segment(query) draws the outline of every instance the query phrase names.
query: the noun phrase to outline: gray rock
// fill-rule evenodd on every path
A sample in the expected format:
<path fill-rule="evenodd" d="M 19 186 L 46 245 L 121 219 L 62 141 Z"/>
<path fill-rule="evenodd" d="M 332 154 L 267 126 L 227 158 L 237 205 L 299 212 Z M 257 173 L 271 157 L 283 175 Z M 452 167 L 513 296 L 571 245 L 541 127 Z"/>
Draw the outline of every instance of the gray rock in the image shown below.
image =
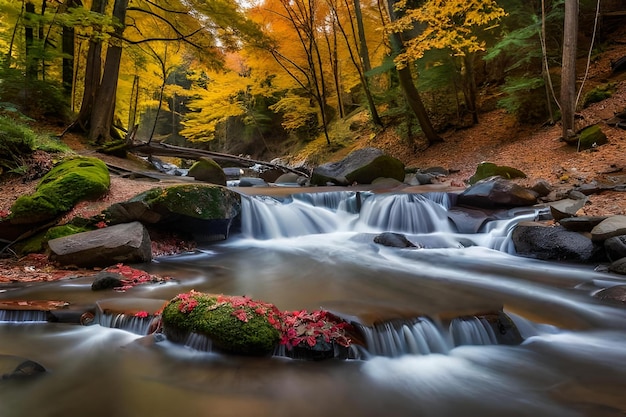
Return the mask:
<path fill-rule="evenodd" d="M 392 178 L 402 182 L 405 178 L 404 165 L 401 161 L 386 154 L 381 150 L 374 148 L 363 148 L 351 153 L 345 158 L 338 162 L 324 164 L 313 169 L 311 180 L 311 184 L 324 186 L 330 183 L 338 185 L 350 185 L 354 183 L 361 184 L 370 184 L 377 178 Z"/>
<path fill-rule="evenodd" d="M 403 234 L 397 233 L 388 232 L 384 232 L 374 237 L 374 242 L 381 245 L 390 247 L 403 248 L 413 248 L 418 247 L 408 240 Z"/>
<path fill-rule="evenodd" d="M 612 237 L 604 241 L 604 246 L 608 259 L 612 261 L 616 261 L 622 258 L 626 258 L 626 235 L 621 235 Z"/>
<path fill-rule="evenodd" d="M 51 259 L 63 265 L 75 265 L 81 267 L 104 267 L 118 263 L 128 263 L 147 262 L 151 260 L 151 241 L 147 230 L 140 222 L 121 224 L 86 232 L 79 233 L 51 240 L 48 242 L 51 252 Z"/>
<path fill-rule="evenodd" d="M 277 184 L 298 184 L 299 179 L 300 177 L 298 174 L 291 172 L 283 174 L 281 175 L 275 180 L 276 185 Z"/>
<path fill-rule="evenodd" d="M 586 204 L 587 198 L 584 194 L 582 199 L 574 199 L 570 198 L 557 201 L 549 204 L 551 213 L 556 222 L 569 217 L 574 217 L 579 210 Z"/>
<path fill-rule="evenodd" d="M 5 380 L 10 379 L 22 379 L 35 377 L 47 373 L 46 369 L 40 364 L 31 360 L 26 360 L 19 364 L 11 373 L 3 374 L 1 379 Z"/>
<path fill-rule="evenodd" d="M 588 262 L 597 261 L 603 258 L 603 254 L 602 247 L 595 244 L 592 240 L 581 234 L 567 230 L 561 226 L 551 227 L 538 223 L 528 222 L 522 222 L 514 228 L 512 235 L 512 240 L 516 251 L 518 255 L 547 260 L 565 261 Z"/>
<path fill-rule="evenodd" d="M 122 283 L 123 277 L 121 274 L 105 271 L 101 271 L 95 275 L 91 287 L 92 291 L 96 291 L 112 289 L 120 287 L 124 284 Z"/>
<path fill-rule="evenodd" d="M 578 217 L 569 217 L 559 220 L 559 224 L 569 230 L 577 232 L 591 232 L 592 229 L 607 218 L 606 216 L 582 216 Z"/>
<path fill-rule="evenodd" d="M 626 275 L 626 258 L 621 258 L 616 261 L 612 262 L 609 266 L 609 271 L 615 273 L 622 275 Z"/>
<path fill-rule="evenodd" d="M 269 187 L 268 183 L 263 180 L 263 179 L 255 177 L 244 177 L 239 180 L 239 186 L 242 187 Z"/>
<path fill-rule="evenodd" d="M 458 197 L 457 204 L 465 206 L 491 209 L 496 208 L 508 208 L 535 205 L 537 201 L 537 194 L 512 182 L 500 177 L 491 177 L 484 180 L 480 181 L 461 193 Z"/>
<path fill-rule="evenodd" d="M 530 189 L 535 192 L 538 196 L 543 197 L 548 196 L 553 190 L 552 186 L 545 180 L 543 179 L 539 179 L 532 185 Z"/>
<path fill-rule="evenodd" d="M 626 235 L 626 215 L 614 215 L 616 216 L 611 216 L 606 219 L 593 228 L 591 232 L 591 237 L 593 241 L 603 241 L 610 238 L 615 236 Z"/>
<path fill-rule="evenodd" d="M 613 302 L 621 304 L 626 304 L 626 285 L 616 285 L 618 286 L 609 287 L 597 292 L 594 296 L 600 300 Z"/>

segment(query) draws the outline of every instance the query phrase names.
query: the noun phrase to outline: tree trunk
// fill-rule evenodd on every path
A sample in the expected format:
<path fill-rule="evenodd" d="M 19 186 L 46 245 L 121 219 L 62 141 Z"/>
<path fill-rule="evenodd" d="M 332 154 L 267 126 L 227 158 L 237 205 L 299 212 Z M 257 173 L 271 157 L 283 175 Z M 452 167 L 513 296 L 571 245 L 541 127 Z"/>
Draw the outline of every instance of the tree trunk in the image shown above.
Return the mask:
<path fill-rule="evenodd" d="M 74 79 L 73 77 L 74 73 L 73 69 L 75 52 L 74 44 L 75 32 L 74 28 L 70 26 L 64 26 L 62 30 L 62 52 L 64 56 L 62 62 L 62 78 L 63 88 L 66 94 L 70 97 L 73 90 Z M 75 6 L 75 0 L 66 0 L 62 6 L 64 13 L 70 8 Z"/>
<path fill-rule="evenodd" d="M 472 117 L 473 124 L 478 124 L 477 95 L 477 91 L 474 68 L 474 54 L 470 52 L 466 52 L 462 59 L 463 59 L 462 79 L 463 79 L 463 88 L 466 106 Z"/>
<path fill-rule="evenodd" d="M 422 101 L 418 91 L 413 81 L 411 70 L 409 66 L 405 66 L 401 68 L 397 68 L 400 86 L 404 94 L 408 104 L 414 113 L 427 140 L 428 146 L 444 141 L 436 132 L 433 127 L 425 107 Z M 394 32 L 390 34 L 390 39 L 393 52 L 396 54 L 400 53 L 403 48 L 402 38 L 399 33 Z M 395 0 L 388 0 L 388 10 L 389 16 L 392 22 L 397 19 L 394 9 Z"/>
<path fill-rule="evenodd" d="M 33 56 L 34 40 L 34 29 L 33 29 L 31 16 L 35 13 L 35 7 L 33 3 L 29 1 L 25 6 L 25 29 L 26 61 L 26 78 L 30 80 L 35 80 L 37 77 L 37 71 L 36 60 Z"/>
<path fill-rule="evenodd" d="M 362 63 L 364 72 L 367 72 L 371 70 L 371 65 L 369 57 L 369 53 L 367 45 L 364 26 L 361 7 L 360 0 L 354 0 L 355 16 L 357 24 L 358 35 L 359 43 L 359 48 L 358 48 Z"/>
<path fill-rule="evenodd" d="M 102 60 L 101 56 L 102 52 L 102 42 L 96 38 L 92 38 L 89 42 L 86 64 L 85 63 L 84 88 L 82 102 L 77 118 L 68 129 L 78 126 L 84 131 L 89 130 L 89 123 L 93 109 L 95 105 L 96 96 L 101 79 L 101 74 Z M 91 12 L 100 14 L 104 14 L 107 0 L 94 0 L 91 8 Z"/>
<path fill-rule="evenodd" d="M 127 7 L 129 0 L 116 0 L 114 5 L 113 16 L 117 19 L 120 24 L 115 30 L 115 36 L 111 38 L 107 51 L 102 80 L 97 91 L 94 107 L 91 114 L 89 134 L 88 138 L 92 141 L 98 144 L 104 143 L 111 138 L 111 130 L 113 122 L 115 103 L 122 53 L 121 36 L 124 30 L 124 25 Z"/>
<path fill-rule="evenodd" d="M 565 10 L 562 60 L 560 100 L 562 117 L 562 135 L 565 140 L 575 135 L 575 118 L 576 96 L 576 67 L 578 24 L 578 15 L 579 11 L 578 0 L 565 0 Z"/>

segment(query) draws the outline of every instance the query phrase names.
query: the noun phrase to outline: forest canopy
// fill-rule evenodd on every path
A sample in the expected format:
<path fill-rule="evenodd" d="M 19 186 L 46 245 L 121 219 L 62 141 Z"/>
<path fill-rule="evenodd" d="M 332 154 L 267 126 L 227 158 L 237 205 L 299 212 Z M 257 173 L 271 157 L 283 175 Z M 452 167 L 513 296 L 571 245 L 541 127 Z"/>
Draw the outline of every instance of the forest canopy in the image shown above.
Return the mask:
<path fill-rule="evenodd" d="M 599 14 L 625 7 L 613 1 L 582 0 L 575 10 L 568 0 L 254 0 L 240 3 L 227 0 L 164 1 L 160 0 L 0 0 L 0 112 L 18 112 L 26 117 L 55 119 L 100 145 L 129 138 L 194 147 L 275 153 L 286 143 L 308 142 L 322 138 L 327 145 L 340 144 L 345 137 L 356 134 L 355 115 L 365 115 L 368 135 L 391 127 L 420 147 L 436 143 L 442 130 L 469 126 L 480 122 L 479 112 L 502 106 L 522 123 L 553 122 L 562 114 L 568 118 L 582 102 L 575 95 L 581 83 L 571 79 L 572 64 L 565 52 L 580 56 L 601 44 L 603 37 L 613 29 L 608 20 L 598 20 Z M 571 32 L 573 22 L 579 30 Z"/>

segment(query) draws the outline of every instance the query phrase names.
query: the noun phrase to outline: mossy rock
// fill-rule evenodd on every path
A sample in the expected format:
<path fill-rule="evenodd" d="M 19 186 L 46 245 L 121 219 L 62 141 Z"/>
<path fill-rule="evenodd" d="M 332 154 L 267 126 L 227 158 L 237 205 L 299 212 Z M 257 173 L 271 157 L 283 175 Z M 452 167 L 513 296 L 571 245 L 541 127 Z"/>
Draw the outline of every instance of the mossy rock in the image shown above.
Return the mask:
<path fill-rule="evenodd" d="M 80 227 L 70 224 L 65 224 L 67 225 L 58 226 L 45 230 L 18 243 L 13 246 L 13 250 L 21 255 L 25 255 L 31 253 L 42 253 L 47 247 L 47 242 L 50 240 L 90 230 L 89 228 Z"/>
<path fill-rule="evenodd" d="M 97 158 L 85 157 L 76 157 L 59 163 L 42 178 L 33 194 L 19 197 L 11 208 L 11 222 L 15 224 L 36 223 L 50 220 L 72 209 L 75 204 L 83 200 L 96 199 L 108 191 L 110 184 L 109 171 L 105 164 Z"/>
<path fill-rule="evenodd" d="M 596 124 L 585 128 L 580 131 L 578 137 L 578 141 L 571 143 L 578 145 L 580 150 L 589 149 L 597 147 L 608 143 L 608 139 L 605 133 L 601 129 L 600 125 Z"/>
<path fill-rule="evenodd" d="M 280 340 L 280 332 L 269 322 L 268 315 L 261 312 L 268 311 L 272 314 L 276 310 L 273 306 L 263 303 L 264 308 L 255 307 L 256 303 L 243 297 L 227 297 L 196 292 L 181 294 L 168 302 L 162 313 L 163 328 L 167 336 L 175 342 L 184 342 L 185 337 L 191 333 L 201 334 L 209 338 L 215 348 L 228 353 L 252 356 L 264 356 L 272 353 Z M 234 302 L 224 300 L 235 300 Z"/>
<path fill-rule="evenodd" d="M 474 184 L 483 179 L 495 176 L 499 176 L 506 179 L 519 178 L 526 178 L 526 174 L 520 170 L 507 166 L 500 166 L 490 162 L 483 162 L 478 165 L 475 173 L 469 180 L 469 184 Z"/>
<path fill-rule="evenodd" d="M 205 220 L 222 219 L 230 219 L 239 214 L 241 203 L 241 195 L 222 186 L 184 184 L 163 188 L 154 188 L 139 194 L 129 200 L 129 202 L 142 202 L 150 209 L 162 213 L 172 213 Z"/>
<path fill-rule="evenodd" d="M 201 158 L 192 165 L 188 172 L 188 176 L 195 178 L 196 180 L 226 186 L 226 176 L 222 167 L 212 159 L 207 157 Z"/>

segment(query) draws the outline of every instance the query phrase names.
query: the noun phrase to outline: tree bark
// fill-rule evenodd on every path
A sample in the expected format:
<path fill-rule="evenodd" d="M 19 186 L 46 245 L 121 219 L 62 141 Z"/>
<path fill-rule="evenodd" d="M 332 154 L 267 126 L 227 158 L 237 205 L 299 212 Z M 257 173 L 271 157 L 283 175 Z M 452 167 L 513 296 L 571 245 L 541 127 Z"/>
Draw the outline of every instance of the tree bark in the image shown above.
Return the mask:
<path fill-rule="evenodd" d="M 562 119 L 562 135 L 564 140 L 575 135 L 575 118 L 576 96 L 576 67 L 578 24 L 578 17 L 579 9 L 578 0 L 565 0 L 565 8 L 562 61 L 560 99 Z"/>
<path fill-rule="evenodd" d="M 101 58 L 102 50 L 102 42 L 97 39 L 93 38 L 89 40 L 89 45 L 85 67 L 84 86 L 82 101 L 78 115 L 75 121 L 69 126 L 67 130 L 71 129 L 77 126 L 84 131 L 88 131 L 90 118 L 95 104 L 96 96 L 101 79 L 101 72 L 102 62 Z M 91 7 L 91 12 L 100 14 L 104 14 L 107 0 L 94 0 Z"/>
<path fill-rule="evenodd" d="M 427 140 L 428 146 L 444 140 L 438 135 L 433 127 L 424 104 L 414 83 L 411 70 L 409 66 L 405 66 L 401 68 L 396 67 L 399 79 L 400 86 L 404 94 L 409 106 L 414 113 Z M 400 53 L 403 48 L 402 38 L 399 33 L 393 32 L 390 36 L 391 45 L 394 53 Z M 395 0 L 387 0 L 389 17 L 392 22 L 397 19 L 394 9 Z"/>
<path fill-rule="evenodd" d="M 73 27 L 69 26 L 64 26 L 62 32 L 62 51 L 64 56 L 62 62 L 62 78 L 63 88 L 68 97 L 72 95 L 74 79 L 73 77 L 74 73 L 73 69 L 74 65 L 74 58 L 75 50 L 74 45 L 75 31 Z M 66 0 L 62 6 L 64 13 L 70 8 L 75 6 L 75 0 Z"/>
<path fill-rule="evenodd" d="M 129 0 L 116 0 L 114 5 L 113 16 L 117 19 L 119 24 L 114 31 L 117 36 L 112 38 L 107 49 L 106 59 L 103 73 L 102 80 L 97 91 L 94 107 L 91 113 L 89 134 L 88 138 L 92 141 L 98 144 L 104 143 L 111 138 L 111 130 L 113 122 L 116 95 L 122 54 L 121 36 L 124 30 L 124 24 Z"/>
<path fill-rule="evenodd" d="M 26 61 L 26 78 L 30 80 L 35 80 L 37 77 L 37 70 L 36 61 L 33 56 L 34 40 L 34 30 L 31 21 L 32 21 L 31 17 L 35 12 L 35 7 L 32 2 L 28 1 L 25 6 L 25 29 Z"/>

